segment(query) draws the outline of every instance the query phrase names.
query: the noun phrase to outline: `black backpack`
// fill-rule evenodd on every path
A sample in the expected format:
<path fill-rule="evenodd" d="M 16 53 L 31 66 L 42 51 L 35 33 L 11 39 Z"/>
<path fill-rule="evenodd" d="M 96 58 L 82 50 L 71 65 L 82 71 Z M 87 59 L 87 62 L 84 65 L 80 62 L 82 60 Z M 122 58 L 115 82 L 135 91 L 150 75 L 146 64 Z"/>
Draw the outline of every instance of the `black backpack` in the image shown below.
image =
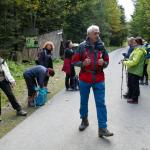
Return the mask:
<path fill-rule="evenodd" d="M 75 75 L 72 79 L 72 83 L 71 88 L 72 86 L 73 90 L 79 90 L 79 80 L 77 75 Z"/>

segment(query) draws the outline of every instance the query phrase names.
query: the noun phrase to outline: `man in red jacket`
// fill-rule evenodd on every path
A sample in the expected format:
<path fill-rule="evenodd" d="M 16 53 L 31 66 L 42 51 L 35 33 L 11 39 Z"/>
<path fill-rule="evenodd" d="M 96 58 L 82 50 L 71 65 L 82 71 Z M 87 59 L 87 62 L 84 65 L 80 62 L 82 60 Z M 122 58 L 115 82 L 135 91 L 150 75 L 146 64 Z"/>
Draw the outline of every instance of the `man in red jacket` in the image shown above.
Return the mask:
<path fill-rule="evenodd" d="M 107 111 L 105 103 L 105 84 L 104 80 L 105 80 L 103 69 L 107 67 L 109 62 L 109 57 L 104 45 L 99 36 L 100 32 L 98 26 L 95 25 L 91 25 L 87 30 L 87 39 L 83 42 L 80 44 L 79 48 L 74 55 L 72 59 L 72 64 L 81 68 L 79 75 L 79 79 L 80 95 L 81 99 L 80 100 L 80 116 L 82 120 L 80 127 L 79 125 L 79 130 L 81 131 L 85 130 L 88 126 L 89 125 L 88 118 L 88 101 L 91 87 L 93 89 L 96 105 L 97 110 L 97 114 L 99 130 L 99 137 L 107 136 L 105 137 L 113 136 L 113 133 L 109 132 L 107 128 Z"/>

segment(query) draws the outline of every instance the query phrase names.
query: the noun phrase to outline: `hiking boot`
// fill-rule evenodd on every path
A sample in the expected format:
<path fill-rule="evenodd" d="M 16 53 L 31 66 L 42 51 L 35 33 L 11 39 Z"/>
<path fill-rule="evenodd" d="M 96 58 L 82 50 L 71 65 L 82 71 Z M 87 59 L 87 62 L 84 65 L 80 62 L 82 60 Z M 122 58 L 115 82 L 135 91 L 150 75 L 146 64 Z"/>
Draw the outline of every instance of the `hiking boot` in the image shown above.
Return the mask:
<path fill-rule="evenodd" d="M 139 84 L 142 85 L 144 85 L 144 82 L 141 80 Z"/>
<path fill-rule="evenodd" d="M 17 112 L 17 116 L 27 116 L 27 112 L 23 111 L 25 110 L 20 110 L 18 111 Z"/>
<path fill-rule="evenodd" d="M 107 128 L 99 128 L 99 132 L 98 133 L 99 137 L 104 137 L 102 136 L 109 137 L 114 135 L 114 134 L 110 132 Z"/>
<path fill-rule="evenodd" d="M 149 85 L 148 80 L 146 80 L 145 85 Z"/>
<path fill-rule="evenodd" d="M 138 100 L 136 99 L 137 100 L 133 99 L 129 99 L 128 98 L 127 103 L 134 104 L 138 104 Z"/>
<path fill-rule="evenodd" d="M 80 126 L 79 127 L 79 131 L 84 131 L 89 125 L 88 119 L 87 118 L 83 118 Z"/>
<path fill-rule="evenodd" d="M 66 88 L 66 91 L 71 91 L 73 89 L 69 87 L 70 88 Z"/>

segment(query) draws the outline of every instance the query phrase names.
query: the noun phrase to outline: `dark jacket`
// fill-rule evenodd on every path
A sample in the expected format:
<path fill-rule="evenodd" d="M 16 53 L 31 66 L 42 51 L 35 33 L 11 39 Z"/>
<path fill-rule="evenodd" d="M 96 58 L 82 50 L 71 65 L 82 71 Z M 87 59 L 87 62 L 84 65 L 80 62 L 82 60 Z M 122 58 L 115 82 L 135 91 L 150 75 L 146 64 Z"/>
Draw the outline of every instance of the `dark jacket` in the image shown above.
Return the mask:
<path fill-rule="evenodd" d="M 38 64 L 43 66 L 47 68 L 53 68 L 53 66 L 52 55 L 50 51 L 46 49 L 42 49 L 44 50 L 38 54 Z"/>
<path fill-rule="evenodd" d="M 127 53 L 123 53 L 124 58 L 129 58 L 134 49 L 134 47 L 130 46 L 129 47 Z"/>
<path fill-rule="evenodd" d="M 107 67 L 109 62 L 109 57 L 107 52 L 104 46 L 102 41 L 99 39 L 98 38 L 97 42 L 93 45 L 92 46 L 88 38 L 87 40 L 80 44 L 79 48 L 74 55 L 72 59 L 72 63 L 73 65 L 81 67 L 81 72 L 80 70 L 79 78 L 80 80 L 88 83 L 103 82 L 104 80 L 104 74 L 103 69 Z M 91 59 L 91 63 L 90 65 L 85 67 L 83 66 L 83 62 L 86 58 L 90 58 Z M 98 59 L 103 59 L 105 63 L 104 64 L 102 67 L 98 65 Z"/>
<path fill-rule="evenodd" d="M 70 59 L 72 59 L 72 57 L 74 53 L 75 52 L 71 49 L 68 49 L 68 47 L 65 51 L 65 58 Z"/>
<path fill-rule="evenodd" d="M 45 78 L 47 75 L 47 68 L 43 67 L 45 66 L 38 65 L 33 67 L 32 67 L 28 69 L 24 72 L 24 76 L 27 76 L 37 80 L 38 85 L 42 88 L 44 86 L 44 82 Z"/>
<path fill-rule="evenodd" d="M 146 44 L 148 45 L 145 45 L 145 48 L 147 52 L 146 58 L 150 59 L 150 44 Z"/>

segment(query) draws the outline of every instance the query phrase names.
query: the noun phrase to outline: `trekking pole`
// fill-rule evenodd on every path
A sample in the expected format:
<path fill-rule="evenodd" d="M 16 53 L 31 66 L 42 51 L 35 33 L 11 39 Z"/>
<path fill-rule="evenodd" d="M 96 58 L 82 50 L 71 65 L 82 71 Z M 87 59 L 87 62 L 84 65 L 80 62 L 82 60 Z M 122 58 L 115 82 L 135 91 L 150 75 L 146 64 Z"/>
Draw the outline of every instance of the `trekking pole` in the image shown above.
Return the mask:
<path fill-rule="evenodd" d="M 126 68 L 124 68 L 126 76 L 126 84 L 128 84 L 128 73 L 127 68 L 128 67 L 124 66 Z"/>
<path fill-rule="evenodd" d="M 2 104 L 1 99 L 1 89 L 0 91 L 0 121 L 2 121 L 1 114 L 2 116 L 2 114 L 1 110 L 2 112 L 1 104 L 2 106 L 1 102 Z"/>
<path fill-rule="evenodd" d="M 124 74 L 123 76 L 124 70 L 124 65 L 122 63 L 122 75 L 121 88 L 121 100 L 123 95 L 122 93 L 123 91 L 123 84 Z"/>

